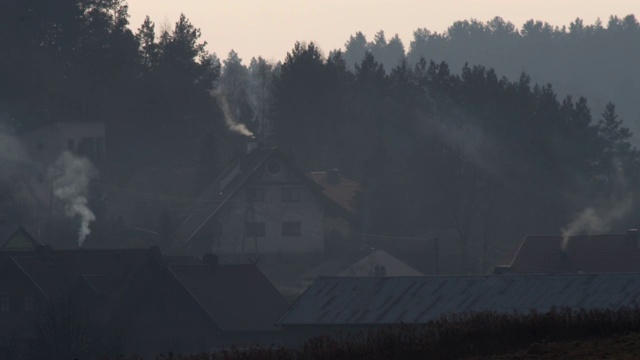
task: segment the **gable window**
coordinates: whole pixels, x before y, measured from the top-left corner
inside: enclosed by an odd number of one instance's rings
[[[265,224],[264,222],[254,222],[250,223],[246,223],[245,232],[246,236],[249,237],[264,237],[266,233],[266,229]]]
[[[375,265],[373,269],[374,271],[374,276],[386,276],[386,268],[385,266]]]
[[[34,310],[34,298],[30,296],[26,296],[28,297],[25,297],[24,308],[25,311],[30,312]]]
[[[282,225],[282,236],[300,236],[301,234],[301,224],[298,220],[293,222],[283,222]]]
[[[251,202],[264,202],[265,198],[265,189],[263,188],[251,188],[247,189],[247,200]]]
[[[10,310],[10,300],[9,296],[0,296],[0,311],[5,312],[11,311]]]
[[[299,187],[283,187],[282,190],[282,202],[301,202],[300,189]]]

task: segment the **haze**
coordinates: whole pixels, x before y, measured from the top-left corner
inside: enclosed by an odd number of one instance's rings
[[[561,27],[580,17],[587,23],[593,23],[599,16],[604,22],[611,15],[622,16],[640,11],[640,2],[633,0],[587,1],[573,0],[558,1],[546,0],[537,1],[517,0],[459,0],[455,1],[435,0],[426,1],[416,0],[325,0],[321,1],[273,0],[268,2],[257,0],[215,1],[187,0],[183,1],[165,0],[129,0],[131,28],[137,29],[147,14],[161,27],[166,26],[172,27],[180,13],[184,13],[193,24],[201,29],[203,38],[208,44],[207,49],[223,58],[232,48],[248,61],[252,56],[260,56],[272,60],[282,60],[296,41],[315,41],[326,52],[343,47],[346,40],[357,31],[362,31],[369,39],[381,28],[390,36],[398,32],[407,50],[414,30],[421,27],[440,32],[445,31],[454,21],[473,18],[483,21],[499,16],[520,28],[525,21],[531,19],[542,20]]]

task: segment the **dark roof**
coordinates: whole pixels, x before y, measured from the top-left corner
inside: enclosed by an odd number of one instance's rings
[[[511,258],[502,269],[504,272],[517,273],[560,273],[583,272],[587,273],[596,272],[640,272],[640,252],[635,234],[632,232],[628,234],[581,235],[569,236],[566,251],[562,251],[563,236],[537,236],[529,235],[525,237]]]
[[[640,302],[640,275],[629,273],[619,274],[511,275],[407,277],[342,277],[320,278],[300,296],[280,320],[279,325],[324,325],[421,324],[448,314],[490,311],[505,313],[517,312],[526,313],[532,310],[544,312],[556,307],[569,307],[575,309],[609,308],[616,309],[622,306],[637,306]]]
[[[72,283],[82,279],[98,293],[104,294],[112,292],[125,281],[126,277],[137,269],[147,264],[149,259],[155,256],[160,256],[159,251],[148,249],[90,250],[54,250],[39,248],[39,250],[28,254],[10,256],[11,260],[20,268],[47,297],[53,298],[65,295]]]
[[[287,309],[289,304],[255,265],[220,265],[200,264],[198,265],[169,265],[169,269],[176,278],[222,330],[227,331],[250,331],[275,329],[277,321]]]
[[[355,195],[362,190],[361,184],[341,176],[337,183],[333,184],[327,181],[327,172],[312,172],[307,174],[314,182],[321,186],[323,190],[323,194],[349,212],[353,213],[355,210],[353,206],[353,200]]]

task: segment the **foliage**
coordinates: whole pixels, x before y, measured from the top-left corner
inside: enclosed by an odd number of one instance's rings
[[[364,333],[345,333],[312,338],[297,348],[269,347],[233,348],[216,353],[193,355],[170,355],[157,357],[162,360],[247,359],[391,359],[420,358],[453,359],[488,356],[508,353],[521,349],[528,349],[532,344],[597,339],[614,335],[622,335],[640,332],[640,308],[622,308],[615,310],[594,309],[590,310],[573,310],[564,308],[554,309],[546,313],[510,314],[488,312],[444,317],[422,326],[404,325],[385,328]]]

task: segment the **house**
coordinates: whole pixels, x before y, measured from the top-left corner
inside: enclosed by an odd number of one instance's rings
[[[385,277],[328,277],[318,279],[292,304],[288,311],[278,322],[290,337],[297,337],[298,341],[303,341],[310,336],[324,335],[339,331],[365,331],[390,325],[411,324],[423,324],[446,315],[489,311],[501,313],[527,313],[533,310],[545,313],[555,307],[568,307],[574,309],[617,309],[623,306],[633,307],[640,305],[640,275],[632,273],[612,274],[507,275],[461,276]]]
[[[255,254],[271,255],[302,254],[321,254],[325,249],[324,211],[330,202],[322,193],[322,188],[308,177],[278,148],[257,147],[257,143],[249,142],[245,153],[231,166],[225,170],[199,195],[185,214],[186,219],[177,230],[175,238],[176,246],[192,253],[213,252],[221,256]]]
[[[502,264],[495,268],[493,272],[498,274],[507,273],[519,274],[536,273],[599,273],[640,272],[640,252],[637,230],[633,229],[623,234],[572,235],[565,239],[560,235],[543,236],[537,235],[527,235],[506,257]]]
[[[144,356],[153,356],[171,351],[189,353],[230,346],[235,343],[256,343],[269,344],[282,341],[282,333],[275,323],[289,305],[254,264],[219,265],[216,257],[210,254],[201,259],[189,256],[163,256],[158,248],[117,250],[54,250],[46,245],[31,252],[0,253],[0,338],[7,338],[13,335],[21,339],[34,339],[34,325],[49,321],[46,315],[53,311],[62,311],[62,315],[77,316],[74,326],[80,331],[87,325],[92,337],[101,338],[102,347],[116,347],[119,354],[137,353]]]
[[[422,276],[423,274],[385,251],[380,249],[371,249],[367,255],[360,254],[360,258],[354,261],[352,256],[335,257],[312,269],[301,276],[302,289],[306,288],[311,285],[314,281],[320,277],[334,276],[343,277],[399,276]]]

